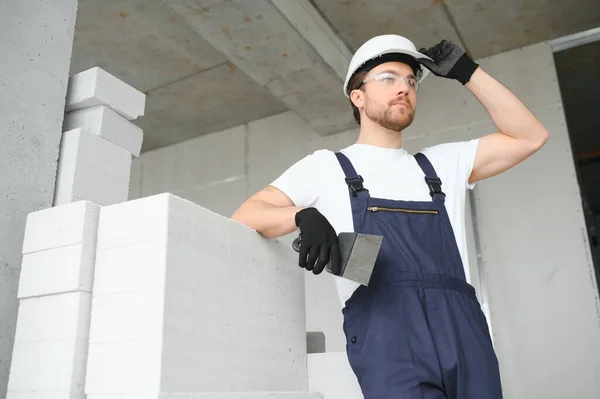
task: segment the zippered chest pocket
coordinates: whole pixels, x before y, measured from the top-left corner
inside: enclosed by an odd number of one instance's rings
[[[439,215],[439,211],[435,209],[423,209],[421,210],[417,209],[412,209],[397,207],[388,207],[370,206],[366,209],[371,212],[395,212],[415,214],[422,214]]]

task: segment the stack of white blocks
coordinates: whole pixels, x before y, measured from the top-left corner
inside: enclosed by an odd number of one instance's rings
[[[128,197],[132,157],[139,157],[143,139],[143,130],[131,122],[144,114],[145,104],[145,95],[101,69],[96,67],[72,76],[69,81],[66,103],[66,110],[59,159],[54,205],[56,206],[83,200],[87,200],[100,205],[108,205],[126,201]]]
[[[86,391],[89,399],[156,398],[174,398],[185,392],[187,398],[279,398],[318,399],[321,395],[308,393],[303,274],[295,265],[293,252],[285,243],[266,240],[248,228],[190,202],[169,194],[163,194],[101,208],[94,285]]]
[[[266,239],[250,229],[183,199],[167,193],[104,207],[82,201],[33,213],[28,218],[24,248],[25,253],[19,289],[20,304],[16,341],[9,383],[9,399],[146,399],[226,399],[320,399],[320,393],[309,393],[305,326],[304,273],[296,266],[294,253],[285,243]]]
[[[83,201],[33,213],[27,217],[23,250],[23,258],[18,292],[19,306],[15,342],[8,385],[7,399],[71,399],[84,398],[85,369],[88,349],[88,337],[91,309],[93,270],[95,261],[97,229],[100,207],[89,202]]]

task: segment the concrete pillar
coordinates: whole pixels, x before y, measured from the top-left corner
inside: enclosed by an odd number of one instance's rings
[[[50,1],[40,0],[1,1],[0,23],[3,33],[0,37],[0,53],[4,55],[0,72],[0,193],[0,289],[0,397],[5,397],[15,332],[17,312],[17,289],[20,271],[22,246],[26,217],[31,212],[51,206],[54,192],[57,163],[77,7],[77,0]]]

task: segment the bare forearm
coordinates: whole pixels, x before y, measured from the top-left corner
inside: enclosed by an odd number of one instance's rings
[[[514,94],[495,79],[489,75],[479,67],[472,76],[466,86],[482,104],[486,109],[500,132],[515,139],[527,141],[535,145],[541,145],[547,140],[547,132],[543,126],[538,120],[518,98]]]
[[[232,215],[231,219],[246,225],[260,233],[267,238],[279,237],[290,233],[296,230],[295,217],[296,213],[303,208],[294,206],[284,207],[273,205],[257,200],[250,200],[245,203]]]

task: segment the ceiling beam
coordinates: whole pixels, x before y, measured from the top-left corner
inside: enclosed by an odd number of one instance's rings
[[[553,52],[557,52],[569,49],[575,47],[595,42],[600,40],[600,27],[584,31],[550,40],[550,44],[552,48]]]
[[[307,42],[311,45],[327,64],[331,66],[341,80],[345,80],[345,75],[353,53],[333,30],[328,23],[314,6],[307,0],[270,0],[294,27]]]
[[[266,0],[163,0],[166,6],[183,19],[189,27],[201,36],[235,65],[260,84],[319,133],[323,135],[339,132],[355,127],[350,106],[342,90],[343,80],[351,53],[318,12],[308,1]]]

